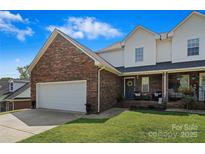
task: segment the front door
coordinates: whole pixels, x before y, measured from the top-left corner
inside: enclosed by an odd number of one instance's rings
[[[199,78],[199,101],[205,101],[205,73],[200,73]]]
[[[134,97],[134,79],[130,78],[131,79],[125,79],[125,98],[128,99],[133,99]]]

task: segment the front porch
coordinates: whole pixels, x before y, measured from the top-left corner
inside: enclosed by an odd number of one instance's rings
[[[124,96],[125,100],[122,106],[127,107],[135,106],[138,107],[148,107],[148,108],[165,106],[171,108],[185,108],[185,103],[183,102],[185,97],[190,97],[196,100],[194,108],[199,109],[205,109],[205,71],[189,71],[185,72],[166,72],[155,74],[144,74],[126,77],[124,77]]]

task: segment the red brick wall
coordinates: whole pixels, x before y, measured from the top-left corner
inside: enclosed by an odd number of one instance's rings
[[[88,103],[92,104],[92,108],[94,112],[97,111],[97,69],[98,69],[94,64],[94,60],[93,60],[64,38],[62,36],[58,35],[48,48],[44,55],[41,58],[34,68],[31,73],[31,92],[32,100],[35,101],[36,99],[36,83],[41,82],[52,82],[59,81],[80,80],[87,80],[87,103]]]
[[[162,74],[155,74],[153,75],[141,75],[135,78],[136,80],[136,86],[135,84],[136,88],[136,91],[140,91],[141,93],[142,83],[142,77],[149,77],[149,93],[151,93],[151,94],[158,91],[162,91]]]
[[[14,110],[22,109],[31,108],[31,101],[18,101],[16,102],[15,102],[14,106]]]
[[[105,110],[111,107],[112,107],[117,104],[117,98],[119,94],[123,95],[123,78],[116,75],[105,70],[102,70],[101,73],[101,79],[100,100],[100,107],[101,111]]]
[[[167,108],[177,108],[184,109],[185,107],[185,103],[184,102],[179,100],[180,101],[174,101],[176,102],[172,101],[168,102],[167,104]],[[192,109],[199,110],[205,110],[205,102],[195,102],[192,107]]]

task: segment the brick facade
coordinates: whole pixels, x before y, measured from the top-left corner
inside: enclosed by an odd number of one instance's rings
[[[100,92],[101,104],[101,110],[105,110],[111,107],[112,107],[117,104],[117,98],[118,96],[123,94],[123,78],[116,75],[107,71],[103,70],[101,72],[101,88]]]
[[[31,93],[32,101],[36,101],[36,83],[47,82],[69,81],[76,80],[87,80],[87,103],[91,104],[92,112],[97,112],[98,82],[98,69],[95,65],[93,60],[79,49],[72,44],[60,35],[57,36],[40,59],[33,69],[31,73]],[[113,74],[107,71],[103,70],[101,73],[101,81],[102,79],[101,86],[101,111],[102,111],[111,107],[116,103],[116,98],[120,88],[121,83],[120,78]]]
[[[71,43],[59,34],[56,37],[47,49],[33,69],[31,73],[31,95],[32,101],[36,101],[36,83],[49,82],[67,81],[80,80],[87,80],[87,103],[91,104],[92,112],[97,112],[98,98],[98,67],[94,65],[94,60],[92,59]],[[105,110],[117,104],[117,97],[123,94],[123,88],[124,84],[123,77],[118,76],[105,70],[101,70],[100,100],[101,104],[100,107],[100,111]],[[162,86],[163,86],[162,74],[157,74],[153,75],[143,75],[135,76],[135,90],[141,92],[141,85],[142,77],[149,76],[149,90],[148,94],[152,95],[155,92],[163,90]],[[196,77],[192,82],[192,78],[190,78],[191,85],[194,84],[198,85],[198,73],[191,73],[191,77]],[[176,81],[176,75],[169,75],[169,82]],[[143,106],[150,106],[151,104],[143,102],[139,103]]]
[[[176,92],[179,87],[180,83],[179,79],[178,81],[177,78],[180,78],[182,74],[183,75],[189,75],[189,84],[191,87],[195,87],[197,91],[198,88],[199,90],[199,73],[204,73],[202,72],[185,72],[181,73],[175,73],[169,74],[169,89],[172,88],[173,88]],[[198,94],[198,91],[197,92]]]
[[[149,92],[147,93],[151,93],[151,94],[158,91],[162,91],[162,74],[155,74],[151,75],[142,75],[135,77],[135,82],[136,80],[135,85],[135,89],[136,91],[140,91],[141,93],[142,85],[142,77],[149,77]]]
[[[47,50],[35,66],[31,73],[31,93],[32,101],[36,101],[36,83],[41,82],[55,82],[62,81],[83,80],[87,80],[87,103],[90,103],[92,106],[92,110],[95,112],[97,109],[97,72],[98,68],[94,65],[94,61],[79,49],[72,44],[63,37],[62,36],[58,34]]]
[[[16,101],[14,105],[14,110],[22,109],[31,108],[31,101]]]

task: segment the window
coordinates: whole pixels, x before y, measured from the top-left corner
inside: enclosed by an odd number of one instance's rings
[[[189,75],[182,75],[180,79],[180,87],[178,88],[183,89],[189,89]]]
[[[136,48],[135,53],[135,62],[143,61],[143,48]]]
[[[188,40],[188,56],[200,55],[199,54],[199,38],[195,39],[192,39]]]
[[[11,82],[10,85],[10,91],[13,91],[13,82]]]
[[[142,92],[149,92],[149,77],[142,77]]]

